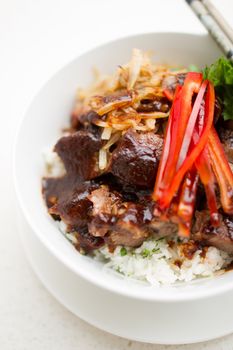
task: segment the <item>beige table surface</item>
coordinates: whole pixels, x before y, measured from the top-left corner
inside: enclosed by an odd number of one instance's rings
[[[174,349],[196,350],[201,349],[226,350],[233,349],[233,335],[214,341],[194,345],[174,346],[174,347],[136,343],[113,336],[90,326],[70,313],[54,299],[40,283],[27,262],[19,240],[15,216],[15,201],[11,175],[11,152],[17,123],[30,100],[41,85],[61,66],[89,48],[117,37],[140,32],[150,32],[156,30],[183,31],[200,33],[205,31],[183,0],[116,0],[39,0],[0,0],[0,118],[1,122],[0,141],[0,158],[1,162],[0,183],[0,350],[69,350],[78,349],[87,350],[91,349],[104,350],[143,349],[141,350]],[[233,25],[233,0],[214,0],[216,4]]]

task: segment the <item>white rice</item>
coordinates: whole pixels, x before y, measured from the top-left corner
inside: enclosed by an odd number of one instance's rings
[[[63,164],[57,153],[52,151],[48,149],[45,149],[42,153],[43,158],[45,163],[45,176],[55,177],[59,177],[64,175],[65,173],[65,169]]]
[[[94,258],[103,263],[103,268],[109,270],[113,270],[129,278],[146,282],[152,285],[168,285],[179,281],[188,282],[198,278],[208,277],[212,277],[218,273],[222,273],[227,266],[232,262],[233,257],[225,252],[213,247],[207,247],[203,257],[202,250],[197,250],[191,259],[184,256],[182,252],[182,243],[177,241],[177,237],[166,237],[162,238],[149,238],[138,248],[132,248],[120,246],[116,247],[115,252],[110,252],[107,245],[94,252]],[[58,224],[60,230],[72,244],[78,243],[75,235],[66,231],[66,225],[61,220]],[[178,260],[180,267],[176,264]]]
[[[98,259],[103,258],[107,268],[111,268],[128,277],[148,282],[152,285],[167,284],[172,284],[179,281],[183,281],[187,282],[200,277],[210,277],[228,265],[232,259],[228,254],[213,247],[209,247],[204,257],[201,256],[202,250],[197,250],[191,259],[186,258],[182,253],[181,244],[177,242],[175,238],[168,238],[161,239],[151,238],[146,241],[138,248],[133,248],[117,247],[113,253],[109,252],[107,247],[101,248],[97,253]],[[173,247],[169,246],[168,241],[171,242],[171,239],[174,243]],[[180,267],[176,263],[178,260]]]
[[[182,244],[176,237],[157,238],[153,237],[148,239],[138,248],[132,248],[119,246],[111,253],[107,246],[101,248],[94,253],[94,258],[103,263],[103,268],[113,270],[127,277],[146,282],[152,285],[159,285],[163,284],[168,285],[181,281],[186,282],[199,278],[214,276],[216,273],[220,273],[233,261],[233,257],[226,253],[214,247],[207,247],[204,255],[202,250],[197,250],[191,259],[187,259],[182,252]],[[47,175],[52,176],[61,176],[64,171],[63,165],[54,152],[48,152],[44,154]],[[61,221],[58,224],[59,229],[72,244],[76,244],[77,240],[74,234],[67,232],[66,224]]]

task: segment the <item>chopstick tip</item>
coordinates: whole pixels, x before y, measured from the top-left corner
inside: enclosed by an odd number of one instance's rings
[[[233,57],[233,50],[229,50],[231,51],[228,51],[227,55],[226,55],[228,59],[232,59]]]

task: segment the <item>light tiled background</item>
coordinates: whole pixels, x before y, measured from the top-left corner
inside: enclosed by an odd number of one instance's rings
[[[0,350],[71,350],[76,349],[89,350],[93,349],[102,350],[109,349],[162,350],[166,349],[173,350],[179,349],[186,350],[233,350],[233,335],[217,340],[201,344],[178,346],[173,347],[135,343],[105,333],[90,326],[73,315],[57,302],[44,288],[33,273],[24,256],[17,232],[15,213],[15,201],[11,175],[11,152],[17,123],[30,100],[41,85],[60,67],[84,51],[106,41],[133,33],[157,31],[181,31],[201,33],[206,32],[183,0],[39,0],[0,0],[0,165],[0,314]],[[232,25],[233,23],[233,0],[213,0]]]

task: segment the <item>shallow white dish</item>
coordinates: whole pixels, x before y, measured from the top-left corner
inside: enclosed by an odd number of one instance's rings
[[[57,299],[75,314],[95,326],[117,335],[135,340],[156,343],[174,344],[198,342],[222,336],[233,331],[232,315],[233,305],[233,273],[229,272],[213,279],[200,280],[193,283],[170,287],[162,287],[158,288],[126,280],[116,275],[103,271],[102,266],[88,257],[80,255],[62,235],[53,220],[49,217],[41,195],[41,178],[43,174],[43,160],[41,154],[43,149],[54,144],[59,136],[61,130],[67,123],[77,87],[84,86],[90,82],[92,77],[92,67],[96,66],[103,72],[113,72],[116,66],[129,60],[132,48],[136,47],[145,50],[153,50],[157,61],[183,65],[196,64],[201,67],[212,62],[221,54],[209,36],[172,33],[155,33],[134,36],[112,42],[84,54],[59,71],[40,91],[31,104],[21,124],[15,147],[14,166],[14,177],[16,191],[21,210],[20,220],[21,234],[28,256],[36,272],[44,284]]]

